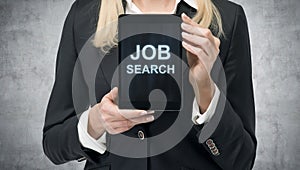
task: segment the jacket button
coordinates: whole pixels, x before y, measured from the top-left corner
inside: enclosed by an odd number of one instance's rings
[[[140,140],[144,140],[145,136],[143,131],[141,130],[138,131],[138,136]]]
[[[211,143],[211,144],[207,146],[211,149],[216,147],[215,144],[216,143]]]
[[[216,150],[212,150],[212,154],[216,156],[220,155],[220,153],[218,149],[214,149]]]
[[[210,144],[214,143],[212,139],[208,139],[206,142],[207,146],[212,145]]]
[[[218,148],[214,147],[216,146],[212,147],[210,147],[210,150],[213,151]]]

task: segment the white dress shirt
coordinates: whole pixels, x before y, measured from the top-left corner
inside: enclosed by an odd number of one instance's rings
[[[88,124],[88,116],[90,109],[90,108],[81,114],[79,121],[79,122],[77,126],[78,129],[79,139],[82,145],[87,148],[91,149],[98,152],[102,154],[106,151],[106,132],[98,139],[97,140],[92,137],[89,135],[87,130]],[[217,86],[215,84],[215,92],[211,102],[207,109],[205,113],[201,114],[200,115],[199,107],[195,98],[194,99],[193,103],[192,116],[192,120],[194,124],[199,125],[208,122],[214,114],[220,94],[220,92]],[[126,12],[124,13],[129,14],[142,14],[141,10],[131,1],[133,0],[127,0]],[[195,0],[183,0],[192,7],[196,9],[197,9],[197,6]],[[176,0],[176,3],[172,13],[175,13],[177,6],[180,1],[181,0]]]

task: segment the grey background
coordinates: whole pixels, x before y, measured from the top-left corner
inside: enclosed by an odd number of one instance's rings
[[[56,54],[64,19],[73,0],[0,0],[0,111],[0,169],[83,169],[83,163],[72,162],[59,166],[54,166],[45,156],[42,151],[42,129],[46,105],[53,83]],[[254,170],[266,169],[293,170],[300,167],[300,148],[298,142],[300,138],[299,128],[300,114],[299,96],[300,74],[300,17],[300,0],[251,0],[234,0],[244,6],[248,20],[251,37],[253,64],[253,72],[257,118],[257,129],[258,146],[257,157]]]

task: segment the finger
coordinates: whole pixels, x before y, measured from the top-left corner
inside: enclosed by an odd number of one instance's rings
[[[153,111],[137,110],[124,109],[120,109],[119,111],[119,115],[120,115],[125,118],[128,119],[130,119],[140,117],[146,115],[152,114],[155,112]]]
[[[117,134],[121,133],[130,129],[134,126],[134,122],[133,124],[130,120],[124,119],[126,120],[121,121],[106,123],[105,126],[106,131],[111,134]]]
[[[144,123],[148,123],[153,121],[154,120],[154,116],[152,115],[148,115],[141,117],[132,119],[130,120],[125,120],[116,122],[112,122],[107,126],[108,128],[109,133],[114,134],[118,134],[127,131],[136,125]]]
[[[216,36],[212,36],[214,35],[210,33],[212,32],[208,29],[204,29],[204,32],[210,36],[206,38],[208,38],[212,41],[213,41],[217,48],[218,47],[220,46],[220,39],[215,37]],[[182,13],[181,17],[184,23],[186,23],[193,26],[199,26],[197,27],[201,28],[199,25],[188,16],[184,13]]]
[[[196,59],[198,59],[197,54],[194,50],[195,49],[191,48],[192,46],[185,41],[182,41],[182,46],[189,52],[195,55],[189,55],[192,57]]]
[[[184,40],[185,41],[195,46],[198,46],[203,49],[205,53],[209,56],[214,56],[215,54],[214,49],[215,51],[215,49],[209,39],[195,35],[190,34],[185,32],[182,32],[182,36]]]
[[[131,119],[130,120],[134,125],[143,124],[144,123],[148,123],[154,121],[154,116],[152,115],[147,115],[145,116],[139,117]]]
[[[112,122],[110,123],[110,127],[112,127],[114,129],[121,128],[125,128],[123,127],[130,129],[134,126],[139,124],[152,122],[154,120],[154,116],[152,115],[148,115],[140,117],[137,118],[129,119],[118,121]]]
[[[110,122],[110,126],[114,129],[119,128],[124,128],[124,127],[126,128],[130,128],[134,126],[134,123],[131,121],[127,119],[119,121],[116,121]]]
[[[197,47],[194,46],[184,41],[182,43],[184,48],[196,56],[197,56],[197,57],[202,63],[206,63],[206,62],[208,58],[208,56],[206,54],[201,48]],[[208,69],[207,67],[206,69]]]
[[[216,47],[215,42],[215,38],[211,32],[208,28],[202,28],[199,26],[197,26],[185,23],[184,21],[181,25],[182,30],[191,34],[194,34],[199,36],[208,38]]]
[[[202,28],[199,26],[197,26],[185,23],[184,21],[181,25],[182,30],[191,34],[194,34],[199,36],[208,38],[210,41],[214,43],[214,37],[210,30],[207,28]]]
[[[184,13],[181,14],[182,21],[188,24],[195,26],[200,26],[195,22],[188,16]]]

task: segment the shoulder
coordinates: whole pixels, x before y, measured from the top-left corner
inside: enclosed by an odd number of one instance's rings
[[[246,18],[244,10],[242,6],[241,5],[231,1],[227,0],[212,0],[212,1],[216,7],[218,9],[221,16],[222,20],[223,29],[225,34],[230,37],[233,30],[236,26],[237,22],[240,22],[242,20],[246,21]]]
[[[216,7],[220,9],[218,10],[224,10],[228,12],[238,10],[238,8],[241,8],[241,5],[237,3],[227,0],[212,0],[212,1],[216,6]]]
[[[241,5],[231,1],[227,0],[212,0],[212,1],[219,11],[222,18],[222,20],[225,25],[234,25],[234,24],[238,17],[242,16],[245,17],[245,15],[243,7]]]
[[[83,7],[89,4],[98,3],[96,2],[101,2],[101,0],[75,0],[74,3],[76,3],[78,7]]]
[[[74,13],[75,23],[75,27],[94,27],[97,23],[101,1],[102,0],[77,0],[73,3]]]
[[[86,16],[84,15],[89,14],[94,13],[99,10],[101,2],[101,0],[75,0],[73,3],[69,12],[72,16],[76,18],[78,16]]]
[[[75,2],[74,0],[73,7],[75,8],[76,12],[93,10],[96,6],[96,8],[100,7],[101,1],[102,0],[76,0]]]
[[[99,13],[100,6],[101,2],[101,0],[75,0],[73,4],[71,10],[71,11],[73,18],[73,28],[76,48],[79,52],[80,50],[84,44],[96,30]]]
[[[221,52],[221,56],[225,57],[226,56],[231,44],[231,41],[236,31],[240,31],[236,29],[238,28],[247,29],[246,24],[247,23],[246,18],[243,7],[241,5],[231,1],[227,0],[212,0],[213,4],[215,5],[219,12],[221,16],[222,21],[222,25],[225,36],[226,37],[222,36],[220,39],[222,43],[221,44]]]

